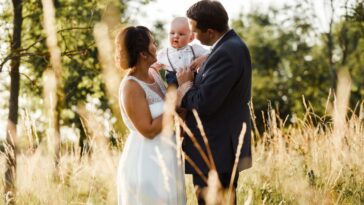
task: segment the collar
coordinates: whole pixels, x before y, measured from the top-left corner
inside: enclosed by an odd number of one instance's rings
[[[168,49],[171,49],[171,51],[180,51],[185,49],[190,46],[188,44],[180,48],[169,47]]]
[[[213,50],[220,40],[232,29],[230,29],[224,33],[211,47],[211,50]]]

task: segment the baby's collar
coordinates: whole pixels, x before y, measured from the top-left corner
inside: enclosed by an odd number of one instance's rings
[[[171,49],[178,51],[185,49],[189,46],[188,44],[180,48],[177,48],[171,47]]]

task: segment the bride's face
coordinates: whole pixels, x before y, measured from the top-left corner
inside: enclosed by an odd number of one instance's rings
[[[148,49],[149,54],[149,58],[147,58],[151,61],[148,61],[152,64],[157,61],[156,57],[156,53],[157,49],[156,43],[152,35],[150,35],[150,41]]]

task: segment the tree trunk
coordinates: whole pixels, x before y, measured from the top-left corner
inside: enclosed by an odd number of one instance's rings
[[[54,119],[55,119],[54,124],[54,146],[54,155],[55,165],[58,175],[60,172],[59,173],[60,154],[60,146],[61,142],[60,127],[60,114],[61,110],[60,105],[61,101],[61,97],[58,93],[57,98],[57,102]],[[57,83],[58,87],[57,89],[61,89],[59,87],[59,83]]]
[[[341,64],[342,66],[346,65],[347,57],[349,53],[349,46],[350,40],[348,36],[348,31],[347,22],[349,21],[348,17],[349,15],[348,0],[346,0],[345,3],[345,18],[343,22],[343,25],[339,33],[339,46],[341,47],[342,53],[342,57]]]
[[[10,78],[11,76],[10,93],[9,105],[8,124],[6,130],[6,143],[5,150],[7,161],[6,160],[5,181],[5,204],[14,204],[15,189],[16,167],[16,153],[15,149],[17,134],[16,130],[17,126],[18,116],[18,101],[20,82],[19,68],[20,64],[20,55],[18,55],[21,45],[21,30],[23,18],[22,15],[22,0],[12,0],[14,16],[13,25],[13,33],[11,47],[11,53],[15,54],[11,61],[11,67]]]
[[[327,34],[327,51],[329,63],[329,72],[331,77],[332,83],[331,87],[333,91],[334,90],[336,89],[337,81],[337,73],[333,59],[334,42],[333,38],[333,33],[334,15],[335,11],[334,7],[334,3],[333,0],[330,0],[330,4],[331,14],[329,26],[329,31]]]

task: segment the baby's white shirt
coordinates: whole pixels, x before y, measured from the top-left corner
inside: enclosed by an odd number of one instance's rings
[[[193,44],[191,45],[187,45],[183,47],[178,49],[171,47],[165,48],[159,51],[157,55],[157,62],[161,64],[165,65],[165,69],[169,71],[178,71],[182,68],[188,67],[192,62],[194,59],[193,53],[191,49],[191,47],[192,47],[195,54],[195,58],[197,58],[201,56],[209,54],[210,51],[197,44]],[[167,56],[167,52],[168,50],[168,54]]]

